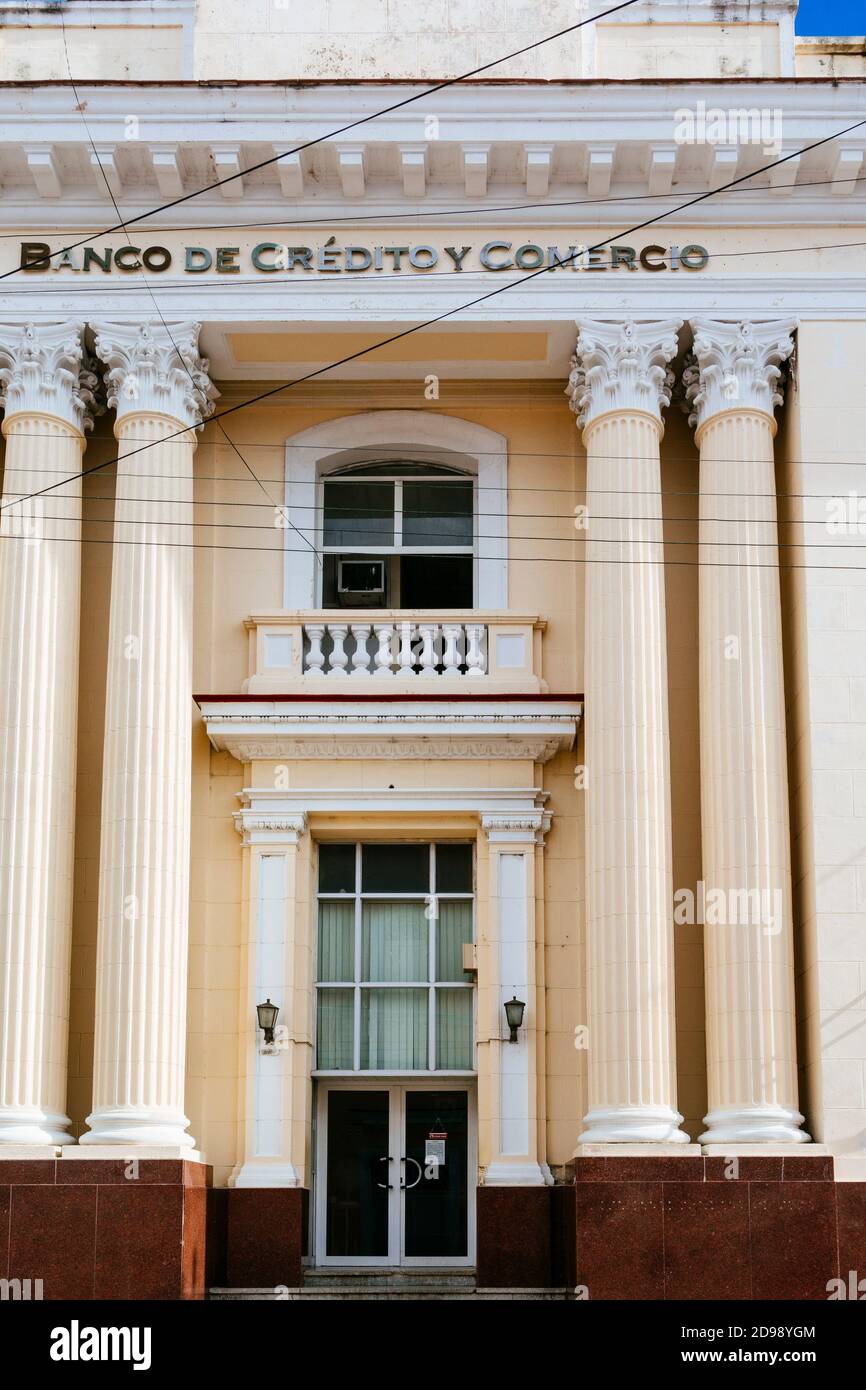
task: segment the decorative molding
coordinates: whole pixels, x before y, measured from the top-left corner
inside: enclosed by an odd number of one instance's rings
[[[793,333],[798,323],[793,318],[754,323],[750,321],[726,322],[696,316],[689,321],[694,333],[694,347],[687,359],[682,378],[690,425],[700,427],[717,414],[732,410],[757,410],[773,417],[775,407],[783,403],[780,364],[790,357],[794,348]]]
[[[94,363],[83,347],[84,323],[78,319],[52,323],[15,325],[0,323],[0,394],[7,420],[14,414],[49,414],[59,417],[81,433],[92,429],[94,414],[101,413],[95,396],[100,377],[92,370]]]
[[[224,738],[219,746],[242,762],[277,758],[291,760],[362,760],[370,758],[389,760],[432,760],[453,759],[468,760],[491,759],[549,761],[563,746],[560,739],[541,738],[481,743],[469,736],[463,739],[455,738],[434,742],[424,739],[352,740],[335,735],[330,738],[317,740],[284,738],[266,742],[252,742],[241,739]]]
[[[233,819],[236,830],[242,837],[245,846],[263,842],[270,843],[279,842],[288,845],[297,845],[300,838],[307,830],[307,814],[303,812],[283,813],[254,811],[246,808],[233,813]]]
[[[213,401],[220,395],[208,376],[208,361],[198,354],[200,324],[189,320],[165,324],[153,323],[130,324],[102,320],[91,324],[97,354],[107,365],[108,406],[116,409],[118,418],[139,412],[164,414],[189,427],[198,427],[213,411]]]
[[[562,703],[541,713],[521,709],[518,696],[506,710],[478,708],[464,714],[460,707],[437,701],[431,708],[406,713],[385,704],[374,712],[361,714],[324,703],[310,713],[273,701],[252,712],[239,713],[236,705],[200,700],[202,715],[211,742],[218,751],[226,751],[242,762],[282,759],[291,760],[444,760],[528,760],[545,763],[559,751],[571,748],[582,713],[581,703],[564,699]]]
[[[586,429],[601,416],[610,412],[639,411],[651,414],[661,423],[661,409],[669,404],[675,376],[668,365],[678,352],[677,334],[683,320],[671,319],[637,323],[633,319],[617,322],[578,320],[578,338],[566,391],[579,427]]]
[[[481,815],[481,823],[490,843],[525,843],[531,840],[542,845],[552,822],[552,813],[540,809],[529,813],[506,814],[498,813]]]

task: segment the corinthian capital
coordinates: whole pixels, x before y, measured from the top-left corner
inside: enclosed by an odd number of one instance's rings
[[[22,325],[0,324],[0,397],[7,417],[21,413],[46,413],[60,418],[82,433],[92,427],[95,402],[94,394],[98,379],[85,355],[82,339],[84,325],[81,321],[67,320],[60,322]]]
[[[662,407],[669,405],[674,376],[668,365],[677,353],[677,333],[682,324],[682,320],[671,319],[637,324],[632,320],[617,322],[579,320],[577,344],[566,391],[580,427],[585,428],[606,412],[636,410],[652,414],[660,423]]]
[[[686,400],[690,408],[689,423],[700,427],[709,419],[721,412],[736,409],[758,410],[773,418],[775,406],[782,404],[780,364],[789,357],[793,349],[792,333],[797,323],[792,319],[757,322],[723,322],[700,317],[690,320],[694,336],[694,348],[683,373]]]
[[[116,408],[118,419],[130,413],[153,412],[167,415],[188,427],[199,426],[213,411],[213,401],[219,394],[208,376],[208,362],[198,354],[199,323],[191,322],[129,324],[102,321],[91,324],[97,356],[107,364],[108,406]]]

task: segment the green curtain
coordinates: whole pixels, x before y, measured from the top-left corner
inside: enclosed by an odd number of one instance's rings
[[[473,991],[469,989],[456,990],[438,989],[436,993],[436,1068],[442,1070],[471,1069],[473,1064],[472,1055],[472,1017]]]
[[[463,945],[472,942],[472,902],[468,900],[438,900],[437,938],[437,981],[472,981],[472,976],[463,969]]]
[[[361,1069],[384,1070],[426,1069],[428,1065],[428,1051],[427,990],[389,988],[385,989],[362,989],[361,994]]]
[[[318,980],[330,982],[350,982],[354,980],[354,902],[335,902],[324,900],[319,903],[318,957]]]
[[[323,1070],[349,1070],[353,1069],[354,1007],[354,991],[350,989],[329,989],[318,990],[317,1007],[317,1068]]]
[[[368,902],[363,904],[362,931],[362,980],[369,981],[421,982],[429,979],[428,948],[428,924],[424,914],[424,904],[420,902]]]

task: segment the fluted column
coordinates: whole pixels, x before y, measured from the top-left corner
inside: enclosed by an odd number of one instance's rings
[[[676,1109],[670,784],[665,613],[659,444],[662,431],[661,408],[669,403],[672,378],[668,365],[677,350],[678,320],[639,324],[581,321],[568,392],[586,443],[589,517],[585,575],[585,698],[588,1051],[589,1108],[579,1142],[689,1142]]]
[[[58,1144],[69,1140],[66,1099],[69,980],[72,910],[80,591],[81,461],[96,375],[83,368],[82,323],[69,321],[35,326],[0,325],[0,386],[5,412],[6,457],[0,530],[0,1144]]]
[[[115,406],[118,455],[108,653],[102,803],[93,1108],[82,1143],[193,1146],[183,1111],[187,1007],[186,997],[189,907],[193,577],[191,535],[195,426],[210,412],[214,392],[197,351],[198,324],[136,326],[103,322],[93,325],[97,355],[108,364],[109,405]]]
[[[790,854],[782,635],[773,448],[774,406],[781,403],[779,364],[792,353],[794,321],[727,323],[693,319],[695,361],[684,373],[700,455],[700,699],[703,879],[709,1110],[703,1142],[802,1142],[809,1138],[801,1129],[797,1087]]]

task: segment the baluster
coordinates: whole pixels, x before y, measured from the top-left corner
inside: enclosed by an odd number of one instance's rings
[[[460,677],[459,664],[458,640],[461,634],[461,626],[456,624],[443,624],[442,631],[444,639],[444,647],[442,662],[444,669],[442,674],[446,677]]]
[[[390,623],[375,623],[374,628],[378,642],[378,648],[374,657],[374,662],[376,669],[374,673],[375,677],[392,677],[394,673],[391,668],[393,659],[392,645],[394,634],[394,626]]]
[[[485,663],[482,643],[485,630],[484,626],[479,624],[466,624],[467,643],[466,664],[467,669],[466,673],[468,677],[479,677],[485,674]]]
[[[305,626],[304,632],[309,642],[309,649],[306,654],[304,670],[306,674],[317,675],[321,674],[325,659],[322,649],[322,642],[325,630],[324,624]]]
[[[355,650],[352,657],[352,677],[362,677],[370,674],[370,659],[367,650],[367,641],[371,633],[371,624],[351,624],[351,632],[355,639]]]
[[[348,664],[348,654],[345,650],[344,644],[348,631],[348,624],[328,624],[328,631],[332,639],[333,646],[330,658],[330,669],[328,673],[329,677],[345,677],[347,673],[346,668]]]
[[[414,625],[409,622],[402,622],[400,627],[399,670],[397,675],[401,678],[411,678],[415,676],[414,667],[416,659],[412,644],[414,632]]]
[[[421,668],[420,677],[425,678],[436,677],[436,654],[434,648],[434,641],[438,631],[438,624],[420,623],[417,628],[422,642],[422,647],[419,658]]]

